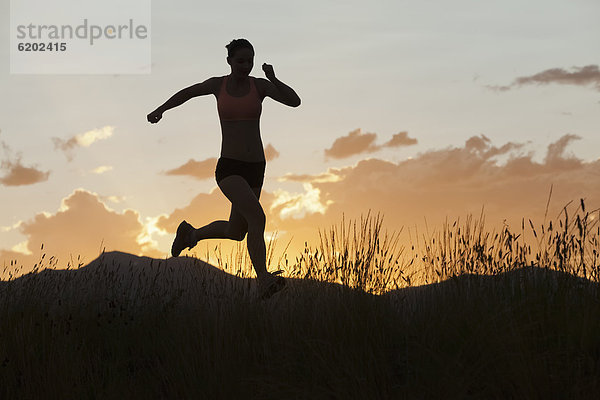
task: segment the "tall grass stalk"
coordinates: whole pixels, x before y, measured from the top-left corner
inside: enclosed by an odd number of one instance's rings
[[[382,214],[371,215],[370,210],[365,216],[361,216],[359,222],[355,221],[346,222],[344,217],[339,226],[334,226],[326,231],[319,230],[320,245],[314,252],[306,242],[304,252],[297,258],[290,273],[290,277],[337,283],[355,289],[374,294],[381,294],[387,289],[400,287],[406,266],[402,264],[400,259],[404,251],[404,246],[398,247],[399,234],[403,231],[389,233],[382,230],[383,218]]]
[[[522,218],[521,233],[512,232],[506,224],[500,232],[486,230],[483,211],[479,219],[474,220],[471,215],[467,216],[465,223],[461,226],[459,220],[450,225],[447,221],[444,225],[442,231],[423,238],[423,248],[419,247],[422,268],[418,276],[420,281],[427,283],[441,282],[450,278],[466,274],[496,275],[526,267],[542,268],[565,273],[588,279],[594,282],[600,282],[600,271],[599,246],[600,229],[598,222],[600,215],[599,209],[585,211],[585,202],[581,198],[579,207],[575,211],[575,215],[569,218],[569,203],[563,207],[558,220],[558,232],[556,221],[549,221],[547,226],[540,225],[540,235],[530,218],[527,225]],[[525,228],[530,228],[535,240],[533,252],[531,243],[526,242],[524,238]]]

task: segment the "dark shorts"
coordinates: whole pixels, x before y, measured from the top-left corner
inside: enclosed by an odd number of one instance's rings
[[[218,183],[225,178],[232,175],[238,175],[247,181],[251,188],[262,188],[266,166],[266,161],[258,162],[248,162],[229,158],[221,157],[218,161],[215,172],[216,181]]]

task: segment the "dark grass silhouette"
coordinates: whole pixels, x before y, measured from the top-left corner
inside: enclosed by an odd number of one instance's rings
[[[105,253],[85,267],[70,271],[48,270],[0,283],[0,398],[215,398],[408,399],[555,398],[596,398],[600,385],[600,301],[597,281],[573,274],[581,265],[577,256],[572,261],[562,253],[562,270],[524,262],[516,254],[500,255],[490,263],[495,268],[472,267],[488,247],[469,241],[474,230],[463,230],[461,256],[441,264],[431,262],[445,246],[438,240],[438,248],[429,247],[421,265],[435,283],[421,286],[407,285],[408,275],[393,269],[407,270],[408,263],[396,263],[392,241],[379,229],[381,220],[367,217],[355,231],[349,227],[330,231],[318,252],[307,249],[286,272],[288,287],[267,300],[257,300],[255,281],[243,273],[231,274],[191,257],[159,260],[116,252]],[[391,275],[407,286],[381,292],[375,285]],[[588,276],[597,276],[598,265],[583,264]],[[549,248],[542,248],[534,259],[550,254]],[[516,253],[525,249],[505,241]],[[517,260],[509,267],[502,263],[508,259]],[[559,244],[558,249],[569,249],[568,243]]]
[[[252,295],[253,280],[236,277],[193,259],[154,260],[115,252],[107,253],[84,268],[72,271],[46,271],[2,284],[1,361],[2,398],[81,397],[116,398],[553,398],[592,398],[600,387],[600,308],[597,284],[559,272],[530,267],[495,276],[460,276],[441,283],[397,290],[379,296],[331,283],[291,280],[288,288],[267,301],[256,301]]]
[[[165,259],[154,259],[116,251],[102,253],[97,259],[87,265],[76,269],[45,269],[39,272],[31,273],[9,281],[0,281],[0,288],[5,306],[16,307],[34,304],[58,313],[68,305],[77,308],[91,307],[101,309],[106,306],[110,307],[119,304],[134,311],[153,310],[157,308],[184,309],[195,309],[223,301],[241,301],[250,303],[263,300],[258,297],[256,279],[232,275],[199,259],[191,257],[177,257]],[[289,277],[290,285],[295,288],[305,286],[306,282]],[[336,287],[341,285],[324,283],[322,285]]]

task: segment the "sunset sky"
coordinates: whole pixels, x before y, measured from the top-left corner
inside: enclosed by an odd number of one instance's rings
[[[179,90],[210,77],[229,74],[225,45],[235,38],[247,38],[256,50],[252,76],[264,77],[260,65],[271,63],[278,78],[295,89],[303,103],[294,109],[265,98],[260,128],[269,159],[261,202],[267,214],[267,233],[278,231],[281,245],[291,241],[291,260],[306,241],[318,239],[317,230],[370,211],[384,213],[384,226],[389,230],[439,227],[446,216],[450,222],[485,210],[487,226],[502,226],[504,220],[519,231],[522,216],[541,223],[551,185],[553,190],[549,216],[553,218],[568,201],[584,198],[589,210],[600,207],[600,23],[600,4],[597,0],[467,1],[415,0],[375,1],[261,1],[202,2],[190,1],[152,2],[152,73],[143,75],[10,75],[9,40],[0,41],[0,266],[14,259],[29,267],[39,260],[41,245],[65,267],[71,256],[89,262],[104,248],[157,257],[167,256],[178,224],[183,218],[197,227],[229,216],[229,203],[216,186],[213,173],[220,146],[220,129],[214,96],[198,97],[166,113],[158,124],[150,125],[145,116]],[[0,17],[3,35],[8,35],[10,0],[0,0]]]

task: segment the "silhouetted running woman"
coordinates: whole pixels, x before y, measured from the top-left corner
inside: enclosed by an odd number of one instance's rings
[[[229,221],[215,221],[196,230],[184,220],[179,226],[171,250],[172,256],[176,257],[186,248],[193,248],[200,240],[213,238],[222,239],[243,240],[247,232],[247,245],[250,258],[257,275],[260,297],[268,297],[286,284],[283,278],[267,272],[266,265],[266,250],[264,236],[266,217],[259,200],[264,178],[266,163],[259,127],[259,120],[262,109],[262,101],[267,96],[283,104],[293,107],[300,106],[301,100],[294,90],[276,78],[272,65],[264,63],[262,67],[267,79],[248,76],[253,68],[254,50],[250,42],[245,39],[235,39],[226,46],[228,53],[227,61],[232,71],[228,76],[212,77],[205,81],[180,90],[162,105],[148,115],[147,119],[151,123],[159,122],[164,112],[180,105],[193,97],[212,94],[216,97],[222,133],[221,155],[216,166],[215,175],[218,186],[232,204]]]

